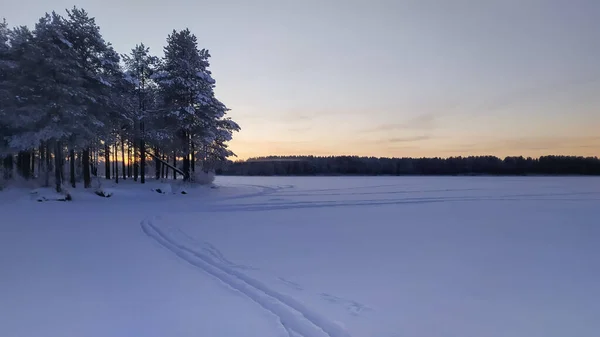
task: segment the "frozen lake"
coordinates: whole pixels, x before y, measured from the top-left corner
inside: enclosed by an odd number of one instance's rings
[[[588,337],[600,332],[600,281],[600,177],[217,177],[216,188],[193,188],[188,195],[151,193],[152,183],[144,186],[127,183],[114,187],[114,197],[102,199],[87,191],[75,190],[73,203],[35,202],[25,189],[0,192],[0,336],[223,336],[364,337],[459,336]]]

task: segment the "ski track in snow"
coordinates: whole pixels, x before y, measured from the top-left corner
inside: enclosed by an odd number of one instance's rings
[[[339,297],[331,294],[325,293],[321,293],[320,295],[323,300],[333,303],[340,304],[344,305],[346,308],[352,315],[357,316],[364,311],[369,311],[373,310],[373,309],[361,303],[351,300]]]
[[[216,278],[232,288],[237,290],[262,307],[276,316],[290,337],[350,337],[349,333],[341,327],[309,309],[295,299],[271,289],[262,283],[234,269],[222,260],[216,259],[200,251],[175,240],[154,224],[153,220],[147,219],[141,222],[141,227],[144,233],[184,260]]]
[[[237,212],[361,206],[412,204],[480,201],[478,202],[533,200],[573,201],[584,200],[599,200],[600,192],[566,192],[552,191],[544,193],[499,193],[495,195],[484,194],[475,196],[455,195],[438,196],[434,193],[443,193],[485,191],[485,188],[471,188],[391,191],[380,191],[372,192],[367,190],[383,187],[388,188],[396,185],[362,186],[358,187],[304,190],[295,190],[293,185],[273,186],[237,184],[228,187],[237,187],[241,186],[257,189],[253,192],[216,198],[195,210],[199,212]],[[260,271],[254,267],[237,264],[229,260],[211,243],[198,240],[176,227],[169,224],[157,226],[158,222],[148,219],[141,222],[142,230],[149,236],[182,259],[242,294],[278,318],[283,330],[290,337],[350,337],[349,333],[340,325],[318,314],[288,295],[284,295],[242,272],[244,270]],[[323,292],[317,295],[324,301],[343,306],[352,315],[357,316],[375,309],[358,302]],[[276,275],[277,282],[297,291],[304,291],[301,285]],[[327,198],[323,200],[302,201],[292,198],[312,197]],[[249,203],[228,204],[227,201],[236,201],[241,199],[252,199]],[[345,200],[329,199],[329,197],[351,196],[359,198]],[[160,221],[160,216],[153,219]]]
[[[213,205],[209,208],[201,208],[197,211],[204,212],[238,212],[261,211],[318,208],[349,207],[412,204],[439,203],[448,202],[469,202],[476,201],[480,202],[509,201],[519,201],[523,200],[536,201],[556,200],[565,201],[579,201],[600,200],[600,197],[595,198],[592,196],[600,196],[599,192],[576,192],[574,193],[554,193],[532,194],[510,194],[494,196],[475,196],[471,197],[457,196],[431,197],[422,197],[367,199],[341,200],[305,201],[285,201],[285,199],[277,199],[272,198],[266,202],[255,202],[247,204],[229,205]],[[308,195],[298,194],[302,196],[322,197],[327,194],[312,194]],[[269,195],[278,192],[279,190],[268,193]],[[297,197],[298,195],[290,194],[289,196]],[[263,196],[266,194],[261,194],[253,196]]]
[[[233,186],[234,187],[241,187],[239,186],[247,187],[256,188],[260,190],[257,192],[237,195],[217,198],[212,200],[214,202],[230,201],[233,200],[244,199],[265,196],[279,192],[285,189],[289,189],[295,187],[292,185],[276,186],[276,187],[260,185],[242,184],[237,184]],[[225,187],[233,187],[229,186],[223,186]]]
[[[286,279],[282,277],[278,277],[277,279],[282,283],[289,287],[290,287],[296,290],[300,291],[304,290],[302,286],[297,283]]]
[[[220,250],[210,243],[205,241],[201,242],[196,239],[185,232],[178,228],[173,226],[169,226],[169,230],[173,231],[185,238],[189,242],[190,246],[206,251],[212,258],[225,265],[231,268],[241,269],[246,270],[258,270],[258,268],[253,267],[234,263],[225,257]],[[159,216],[157,219],[161,219]],[[198,251],[197,249],[194,250]]]
[[[196,252],[203,251],[207,253],[210,258],[217,262],[230,268],[245,270],[260,271],[266,273],[258,268],[250,266],[235,263],[225,257],[220,250],[210,243],[205,241],[200,241],[175,226],[166,224],[167,231],[184,238],[189,245],[189,247],[193,247]],[[340,297],[327,293],[320,293],[319,296],[322,300],[343,306],[351,315],[356,316],[368,311],[372,311],[373,309],[366,305],[352,300]],[[272,276],[282,284],[297,291],[304,291],[305,289],[299,284],[295,282],[279,276]],[[156,220],[163,220],[159,215]],[[180,240],[179,244],[184,244]]]

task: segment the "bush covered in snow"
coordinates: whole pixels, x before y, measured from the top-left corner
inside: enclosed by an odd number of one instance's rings
[[[167,183],[163,183],[165,184],[161,184],[158,188],[154,189],[153,190],[159,193],[164,194],[169,194],[173,193],[171,184]]]
[[[38,188],[31,191],[30,194],[35,200],[39,202],[52,201],[70,201],[73,199],[71,194],[68,190],[64,189],[62,193],[58,193],[52,188]]]
[[[193,171],[192,181],[197,184],[204,185],[208,185],[213,183],[215,179],[215,172],[213,171],[205,171],[201,169],[199,169],[194,172]]]
[[[111,197],[114,193],[112,189],[104,188],[97,188],[95,192],[96,195],[107,198]]]
[[[0,168],[0,191],[9,186],[20,188],[29,188],[33,189],[44,186],[41,179],[26,179],[19,175],[14,173],[10,175],[10,179],[6,179],[4,172]]]

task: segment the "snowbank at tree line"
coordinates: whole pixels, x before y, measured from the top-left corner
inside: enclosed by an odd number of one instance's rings
[[[193,182],[197,184],[204,185],[208,185],[213,183],[215,179],[215,172],[213,171],[205,171],[201,169],[197,169],[193,174]]]
[[[174,193],[187,194],[187,189],[192,188],[196,185],[212,185],[216,176],[214,171],[204,171],[201,167],[197,167],[189,182],[183,182],[182,177],[174,180],[170,178],[164,179],[162,178],[157,181],[151,177],[146,177],[146,184],[136,183],[145,186],[151,186],[149,189],[163,194],[168,193]],[[61,199],[60,195],[65,196],[69,194],[74,189],[70,186],[68,181],[64,181],[62,186],[63,192],[59,194],[52,192],[54,187],[53,182],[54,177],[50,177],[49,186],[45,186],[44,178],[40,177],[26,180],[21,177],[17,174],[13,172],[13,177],[9,180],[4,179],[3,167],[0,167],[0,191],[8,187],[30,189],[40,192],[47,194],[54,194],[47,200]],[[103,173],[92,177],[92,189],[97,196],[108,197],[113,195],[115,191],[113,187],[117,187],[123,184],[128,184],[134,180],[131,177],[124,180],[119,175],[119,183],[115,183],[114,179],[108,180],[104,178]],[[83,189],[83,184],[82,177],[78,177],[75,190],[79,189]]]

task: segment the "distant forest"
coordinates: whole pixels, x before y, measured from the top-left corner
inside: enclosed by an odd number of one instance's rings
[[[493,156],[481,156],[438,158],[380,158],[374,157],[340,156],[319,157],[315,156],[296,156],[276,157],[266,157],[252,158],[245,161],[228,162],[217,170],[217,174],[230,175],[262,176],[285,175],[600,175],[600,159],[596,157],[562,156],[543,156],[539,158],[507,157],[503,159]]]

